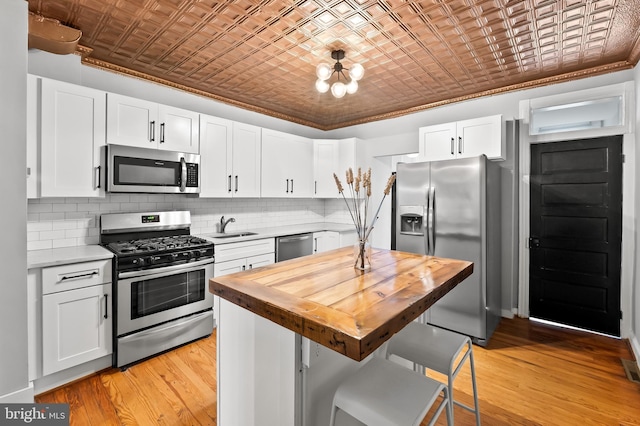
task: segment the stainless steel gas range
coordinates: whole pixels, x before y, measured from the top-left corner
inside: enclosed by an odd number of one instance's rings
[[[115,254],[114,269],[114,367],[123,367],[156,354],[211,334],[213,330],[213,298],[208,289],[208,281],[213,275],[213,243],[190,235],[191,218],[189,211],[170,211],[166,212],[107,214],[101,216],[101,244]]]

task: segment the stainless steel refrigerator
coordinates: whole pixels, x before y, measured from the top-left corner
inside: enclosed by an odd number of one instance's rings
[[[470,336],[474,342],[483,346],[487,344],[501,317],[501,174],[499,166],[482,155],[478,157],[432,162],[397,164],[395,199],[395,241],[397,250],[472,261],[474,265],[474,273],[427,311],[426,319],[428,323]]]

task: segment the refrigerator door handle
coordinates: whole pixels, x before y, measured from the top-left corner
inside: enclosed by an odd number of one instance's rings
[[[435,255],[436,239],[436,235],[435,231],[436,227],[436,202],[435,187],[429,187],[429,198],[430,202],[428,215],[430,240],[431,255]]]
[[[425,204],[423,208],[422,227],[424,242],[424,251],[425,255],[430,255],[429,217],[428,215],[430,204],[430,187],[426,187],[426,197]]]

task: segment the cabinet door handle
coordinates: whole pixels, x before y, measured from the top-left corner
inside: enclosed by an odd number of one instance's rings
[[[317,194],[317,181],[314,181],[314,194]]]
[[[161,123],[160,126],[160,143],[164,143],[165,141],[165,130],[164,132],[165,127],[165,123]]]
[[[291,179],[291,194],[293,194],[294,190],[294,181],[295,180]]]
[[[463,142],[462,137],[459,137],[458,151],[460,155],[461,153],[462,155],[463,149]]]
[[[286,179],[286,193],[289,193],[289,179]]]
[[[94,271],[81,273],[74,275],[63,275],[58,281],[58,282],[62,282],[68,280],[74,280],[78,279],[89,278],[93,276],[94,275],[99,275],[99,271],[95,270]]]
[[[450,144],[451,151],[451,155],[454,155],[454,139],[452,136],[451,141],[451,146]]]
[[[228,175],[228,192],[232,192],[232,175]]]
[[[105,311],[104,318],[107,319],[108,319],[108,294],[105,294]]]
[[[237,194],[238,190],[238,175],[236,175],[235,178],[235,191]]]
[[[150,124],[150,140],[151,142],[155,141],[155,121],[151,121]]]
[[[314,253],[318,252],[317,251],[318,238],[314,238]]]
[[[101,188],[101,166],[97,166],[96,169],[97,173],[96,188],[97,189]]]

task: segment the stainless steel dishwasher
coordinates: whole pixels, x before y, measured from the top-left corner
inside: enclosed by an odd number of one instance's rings
[[[278,262],[303,256],[310,255],[313,253],[313,233],[306,233],[304,234],[299,234],[280,237],[276,238],[276,262]]]

